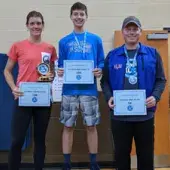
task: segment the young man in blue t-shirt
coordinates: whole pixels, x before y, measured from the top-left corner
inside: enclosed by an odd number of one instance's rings
[[[63,66],[64,60],[92,60],[94,63],[94,69],[92,74],[94,74],[94,84],[63,84],[62,101],[61,106],[61,110],[60,121],[64,124],[64,128],[62,136],[62,145],[64,157],[64,165],[63,169],[71,170],[71,163],[70,159],[71,155],[73,140],[73,126],[75,125],[79,108],[79,105],[81,110],[84,123],[87,128],[87,139],[91,164],[90,165],[91,170],[93,169],[98,170],[99,167],[96,161],[96,157],[98,146],[98,137],[96,127],[100,121],[100,115],[98,101],[98,94],[97,89],[96,78],[100,77],[102,72],[101,71],[104,65],[104,54],[102,42],[101,38],[96,35],[84,30],[84,25],[87,19],[87,7],[83,4],[77,1],[71,8],[70,13],[70,17],[73,23],[74,28],[73,32],[63,38],[59,42],[59,47],[58,76],[63,76],[64,72]]]

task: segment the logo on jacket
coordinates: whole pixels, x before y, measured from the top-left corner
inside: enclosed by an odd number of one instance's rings
[[[122,64],[115,64],[114,66],[114,70],[115,68],[117,70],[122,68]]]

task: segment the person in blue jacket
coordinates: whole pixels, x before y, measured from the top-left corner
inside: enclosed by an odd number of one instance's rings
[[[87,19],[87,6],[79,2],[77,2],[72,5],[70,12],[70,17],[73,23],[74,29],[69,35],[67,35],[59,41],[59,49],[58,72],[58,76],[63,76],[64,71],[63,68],[63,60],[90,60],[94,61],[94,68],[93,73],[95,78],[93,84],[63,84],[62,97],[60,119],[61,123],[65,125],[64,126],[62,137],[62,145],[64,157],[64,165],[63,169],[67,170],[71,169],[71,163],[70,159],[72,150],[73,138],[73,128],[76,122],[79,106],[81,110],[84,123],[87,128],[87,140],[89,151],[90,162],[91,162],[90,166],[91,170],[98,170],[99,167],[96,161],[96,156],[98,148],[98,137],[96,127],[100,122],[100,114],[99,110],[97,86],[96,82],[96,78],[100,77],[104,66],[104,52],[101,38],[95,34],[91,33],[84,29],[84,25]]]
[[[122,25],[122,33],[125,43],[121,46],[110,51],[105,59],[105,63],[103,71],[103,75],[101,81],[101,86],[107,102],[109,107],[111,111],[111,126],[115,149],[115,155],[116,165],[119,170],[130,170],[131,163],[130,162],[130,156],[132,145],[132,139],[134,138],[136,147],[137,157],[137,170],[154,170],[154,115],[157,103],[160,99],[161,95],[165,88],[166,80],[163,67],[162,60],[158,52],[155,48],[145,45],[139,42],[140,37],[142,32],[141,24],[138,18],[130,16],[125,18]],[[115,107],[113,97],[113,91],[118,90],[136,90],[141,89],[145,90],[146,94],[146,103],[147,111],[146,115],[115,115],[113,111]]]

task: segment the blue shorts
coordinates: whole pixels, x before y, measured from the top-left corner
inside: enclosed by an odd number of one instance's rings
[[[100,123],[100,114],[99,109],[98,98],[95,96],[78,96],[80,95],[73,96],[69,96],[63,95],[62,98],[61,107],[60,118],[60,122],[62,123],[67,127],[71,127],[75,125],[76,123],[78,113],[79,109],[80,108],[82,115],[84,124],[88,126],[94,126]]]

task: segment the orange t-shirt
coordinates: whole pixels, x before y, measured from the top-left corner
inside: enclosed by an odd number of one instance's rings
[[[44,59],[48,59],[50,63],[55,61],[57,58],[55,47],[47,43],[43,42],[39,44],[37,44],[33,43],[28,40],[22,40],[24,41],[20,41],[13,44],[8,54],[8,57],[13,60],[17,62],[18,62],[19,69],[18,73],[17,82],[17,86],[18,86],[20,82],[36,82],[39,76],[37,71],[37,67]]]

